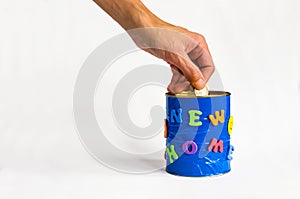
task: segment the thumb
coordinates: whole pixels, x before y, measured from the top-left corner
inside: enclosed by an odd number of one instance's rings
[[[183,74],[193,87],[194,87],[199,90],[204,88],[206,84],[206,81],[203,75],[198,67],[194,64],[186,53],[179,55],[168,56],[172,59],[166,61],[176,66]]]

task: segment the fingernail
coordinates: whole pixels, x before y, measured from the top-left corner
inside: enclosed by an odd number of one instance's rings
[[[205,86],[205,81],[204,83],[203,79],[199,79],[195,84],[194,82],[194,86],[196,89],[200,89],[199,90],[204,88]]]

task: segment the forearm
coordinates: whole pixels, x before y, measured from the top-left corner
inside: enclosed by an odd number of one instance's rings
[[[145,5],[139,0],[94,0],[95,4],[96,3],[107,13],[116,21],[126,30],[137,28],[148,27],[154,27],[159,24],[164,23],[160,19],[147,9]]]
[[[170,24],[160,19],[147,9],[145,5],[139,0],[94,0],[98,5],[116,21],[126,30],[138,47],[150,53],[155,56],[164,60],[173,66],[176,70],[172,78],[171,83],[168,87],[169,92],[174,93],[178,93],[183,91],[192,89],[194,87],[199,90],[204,88],[207,81],[210,77],[214,70],[214,64],[203,36],[197,33],[189,31],[184,28]],[[128,31],[137,28],[143,28],[136,31]],[[144,28],[146,27],[156,27],[154,28]]]

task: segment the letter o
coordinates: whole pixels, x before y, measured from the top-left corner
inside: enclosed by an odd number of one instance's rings
[[[198,148],[196,143],[192,141],[187,141],[183,143],[182,148],[183,152],[190,155],[196,153],[197,149]],[[191,145],[191,150],[189,150],[189,148]]]

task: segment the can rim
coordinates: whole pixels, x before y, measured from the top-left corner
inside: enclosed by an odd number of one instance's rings
[[[231,95],[231,93],[226,91],[209,91],[209,95],[203,96],[187,95],[189,94],[185,95],[184,94],[182,95],[178,95],[172,94],[169,92],[168,91],[165,95],[169,97],[180,98],[210,98],[214,97],[229,96]]]

